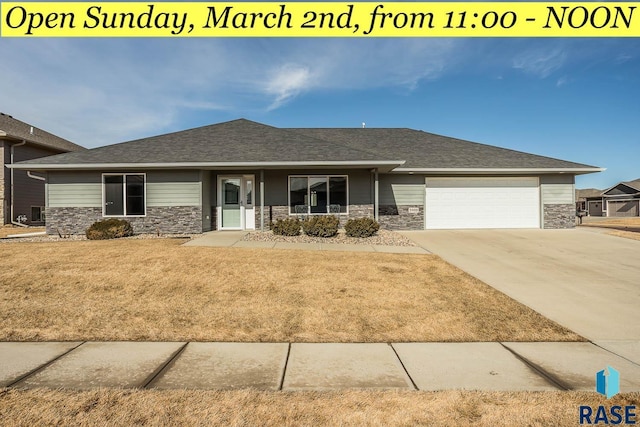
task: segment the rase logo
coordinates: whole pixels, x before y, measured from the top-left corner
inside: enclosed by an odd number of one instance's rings
[[[618,425],[622,424],[629,425],[636,425],[636,407],[632,405],[623,406],[619,405],[615,405],[608,407],[601,405],[596,408],[589,406],[583,405],[579,407],[579,423],[582,425]],[[609,365],[606,370],[602,370],[596,373],[596,391],[609,399],[620,392],[620,373]]]
[[[610,366],[607,366],[608,372],[608,376],[603,369],[596,373],[596,391],[601,394],[606,396],[608,399],[614,396],[619,393],[619,388],[620,376],[618,371]]]

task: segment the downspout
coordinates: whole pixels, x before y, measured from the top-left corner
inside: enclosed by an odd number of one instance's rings
[[[44,181],[46,181],[46,178],[40,176],[34,175],[33,175],[31,171],[27,171],[27,176],[33,179]]]
[[[27,225],[18,222],[14,220],[14,170],[15,169],[11,168],[11,175],[10,173],[11,180],[11,184],[10,188],[11,194],[10,220],[11,224],[23,227],[27,227]],[[15,147],[22,146],[26,144],[26,139],[21,142],[16,144],[11,145],[10,152],[10,164],[13,165],[14,161]]]

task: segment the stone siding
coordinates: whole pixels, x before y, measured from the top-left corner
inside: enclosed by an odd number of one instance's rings
[[[153,234],[157,233],[166,234],[191,234],[202,233],[202,211],[200,206],[175,206],[170,207],[147,207],[147,217],[120,217],[129,221],[132,225],[136,234]],[[66,234],[84,234],[87,228],[94,222],[106,219],[102,214],[101,208],[72,207],[58,208],[48,207],[46,211],[46,230],[48,234],[57,234],[58,232]]]
[[[408,206],[386,205],[379,205],[379,222],[382,228],[393,230],[424,230],[424,207],[421,205]],[[409,209],[415,210],[417,207],[418,213],[410,213]]]
[[[544,220],[543,228],[548,229],[561,229],[574,228],[576,220],[575,211],[575,205],[571,204],[545,204],[543,208]]]

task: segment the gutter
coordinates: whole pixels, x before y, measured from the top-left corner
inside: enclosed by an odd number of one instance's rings
[[[593,167],[561,168],[404,168],[400,167],[393,170],[392,173],[406,173],[410,174],[414,173],[442,175],[449,174],[475,175],[490,174],[548,174],[559,173],[582,174],[606,171],[606,168]]]
[[[26,228],[28,225],[14,221],[14,192],[15,194],[14,188],[15,184],[14,175],[14,170],[12,167],[14,163],[15,147],[21,146],[25,145],[27,141],[23,140],[22,142],[16,144],[12,144],[10,148],[10,164],[9,166],[11,170],[11,184],[10,188],[11,194],[10,220],[11,224]]]
[[[376,160],[360,160],[358,161],[296,161],[274,162],[189,162],[153,163],[119,163],[55,164],[23,163],[6,166],[15,169],[38,171],[55,170],[93,170],[144,169],[212,169],[223,170],[246,169],[252,168],[259,169],[304,168],[314,168],[325,169],[345,167],[362,168],[377,168],[387,172],[405,163],[405,161],[399,160],[380,161]]]

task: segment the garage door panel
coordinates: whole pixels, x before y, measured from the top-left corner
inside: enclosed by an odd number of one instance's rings
[[[537,178],[531,177],[524,178],[426,178],[426,196],[425,215],[426,229],[486,228],[540,228],[540,212],[539,183]]]
[[[615,201],[608,201],[608,212],[609,216],[629,217],[633,217],[638,216],[639,211],[639,202],[636,200],[627,200],[625,201],[619,200]]]

